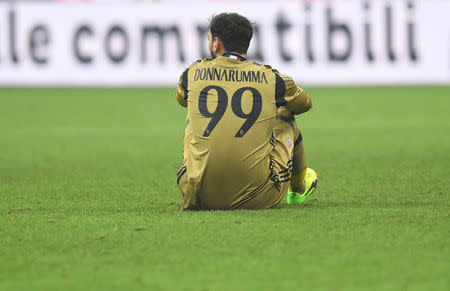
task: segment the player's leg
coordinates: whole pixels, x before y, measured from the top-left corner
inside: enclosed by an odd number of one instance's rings
[[[293,152],[293,156],[292,171],[290,183],[290,190],[287,195],[287,203],[302,203],[307,197],[313,193],[317,185],[317,175],[313,169],[307,167],[304,147],[303,138],[300,131],[298,129],[298,136],[297,136]]]
[[[299,135],[297,138],[295,146],[294,145],[293,156],[292,171],[290,183],[290,188],[292,192],[303,193],[305,189],[305,185],[304,180],[307,168],[305,154],[304,149],[304,145],[301,134],[299,131]]]

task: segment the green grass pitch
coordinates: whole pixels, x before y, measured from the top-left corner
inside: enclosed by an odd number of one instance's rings
[[[449,251],[450,87],[371,87],[367,88],[310,88],[315,107],[310,112],[297,118],[304,137],[308,163],[319,175],[318,189],[304,205],[288,205],[284,202],[275,209],[260,211],[224,211],[180,212],[181,197],[176,186],[176,173],[181,161],[182,138],[184,129],[185,109],[177,105],[173,89],[22,89],[0,88],[0,290],[336,290],[449,290],[450,258]]]

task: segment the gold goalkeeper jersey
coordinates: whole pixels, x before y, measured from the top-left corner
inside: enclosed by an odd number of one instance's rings
[[[270,153],[274,146],[272,135],[273,127],[278,108],[284,106],[295,115],[308,111],[312,104],[309,95],[290,78],[265,65],[261,65],[234,55],[226,55],[211,59],[205,59],[195,62],[182,73],[176,92],[178,102],[188,109],[187,118],[186,135],[190,139],[185,142],[183,166],[178,175],[178,181],[184,174],[188,187],[184,207],[188,207],[186,200],[193,200],[192,204],[199,203],[208,208],[236,208],[247,199],[256,195],[268,183],[274,183],[270,179]]]

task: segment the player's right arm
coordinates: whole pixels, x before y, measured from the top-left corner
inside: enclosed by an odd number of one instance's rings
[[[277,106],[284,106],[295,115],[297,115],[308,111],[312,106],[312,101],[308,93],[294,82],[293,79],[285,75],[276,72],[276,94]]]
[[[181,106],[182,105],[183,107],[187,107],[188,88],[187,87],[188,76],[189,68],[188,68],[184,70],[184,71],[181,75],[177,86],[176,93],[177,100]]]

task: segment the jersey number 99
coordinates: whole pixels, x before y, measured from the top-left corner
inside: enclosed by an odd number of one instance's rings
[[[257,120],[262,110],[262,99],[261,95],[257,89],[250,87],[242,87],[235,91],[231,99],[231,107],[233,112],[236,116],[246,120],[234,136],[236,137],[243,137]],[[228,94],[222,87],[211,85],[206,87],[200,92],[198,106],[200,113],[205,117],[211,119],[204,132],[202,137],[208,137],[217,125],[225,113],[228,105]],[[251,91],[253,98],[253,103],[250,111],[247,115],[242,108],[242,97],[245,91]],[[208,92],[211,90],[216,90],[218,98],[217,106],[214,112],[209,111],[207,106]]]

